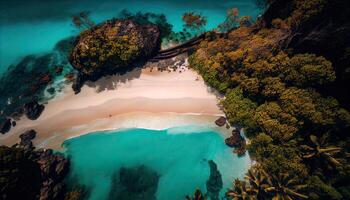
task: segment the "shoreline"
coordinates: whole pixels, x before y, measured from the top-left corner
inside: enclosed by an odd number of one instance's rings
[[[34,145],[40,148],[51,148],[57,150],[62,149],[61,144],[67,139],[89,133],[107,130],[116,130],[122,128],[143,128],[155,130],[187,125],[204,125],[215,128],[215,121],[218,116],[223,116],[224,114],[219,105],[220,95],[205,84],[202,78],[193,70],[188,68],[187,59],[182,64],[174,67],[175,64],[160,63],[169,67],[159,69],[158,63],[149,63],[143,68],[135,69],[123,75],[117,75],[104,77],[95,82],[89,82],[84,86],[79,94],[74,94],[70,84],[65,86],[61,94],[48,101],[42,114],[37,120],[31,121],[24,117],[17,121],[17,125],[12,128],[10,132],[4,135],[0,135],[0,144],[10,146],[19,141],[18,136],[26,130],[34,129],[37,133],[37,137],[33,141]],[[179,62],[174,59],[170,62]],[[225,131],[221,130],[220,133]]]

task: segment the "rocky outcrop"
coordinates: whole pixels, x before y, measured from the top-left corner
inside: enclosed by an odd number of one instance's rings
[[[37,133],[33,130],[28,130],[30,131],[27,131],[23,133],[19,136],[20,140],[19,146],[26,150],[33,150],[34,148],[33,143],[32,145],[32,140],[35,138],[36,134]]]
[[[146,61],[157,53],[160,48],[160,32],[158,26],[149,24],[150,25],[141,25],[131,20],[109,20],[89,30],[83,31],[76,40],[75,45],[70,55],[70,62],[73,67],[79,71],[80,81],[81,83],[76,83],[75,86],[81,86],[85,80],[89,80],[94,81],[98,79],[102,76],[118,73],[123,73],[130,70],[139,64]],[[75,87],[76,90],[77,92],[79,87]]]
[[[222,116],[218,118],[215,122],[216,125],[221,127],[225,125],[226,123],[226,118]]]
[[[11,127],[11,119],[7,118],[5,119],[0,120],[0,133],[4,134],[10,131]]]
[[[67,159],[63,155],[57,154],[53,154],[53,150],[39,150],[38,153],[38,162],[40,166],[43,181],[42,186],[40,190],[40,200],[62,199],[64,192],[64,185],[63,181],[64,177],[68,174],[69,168],[69,163]]]
[[[38,102],[34,101],[27,103],[24,106],[24,113],[28,119],[33,120],[35,120],[40,116],[44,109],[45,108],[44,105],[40,105]]]
[[[40,149],[36,150],[32,142],[36,135],[35,130],[29,130],[20,135],[20,143],[10,147],[0,146],[4,148],[0,150],[9,151],[4,153],[8,158],[4,159],[0,159],[0,169],[7,173],[6,177],[10,177],[12,189],[2,190],[5,196],[14,196],[18,199],[28,199],[51,200],[60,200],[64,198],[65,188],[64,179],[68,173],[69,169],[69,160],[65,158],[62,154],[55,153],[50,149]],[[21,191],[23,190],[26,192],[22,194],[17,194],[13,191]],[[31,173],[35,174],[35,179],[31,178]],[[12,170],[16,170],[16,173],[12,173]],[[6,184],[6,182],[0,182],[0,187],[2,183]],[[19,188],[17,187],[24,187],[29,189]],[[31,168],[28,167],[30,163]],[[30,170],[29,174],[27,170]],[[30,193],[30,196],[26,195]]]
[[[222,176],[220,172],[217,168],[217,166],[215,162],[211,160],[208,162],[210,169],[210,174],[209,178],[206,183],[207,193],[211,200],[219,200],[219,193],[223,186]]]
[[[231,137],[225,139],[225,144],[232,148],[235,148],[235,150],[234,152],[238,154],[240,156],[245,154],[246,150],[246,143],[244,137],[242,136],[241,135],[239,131],[235,129],[235,130],[232,131],[232,136],[229,136]]]

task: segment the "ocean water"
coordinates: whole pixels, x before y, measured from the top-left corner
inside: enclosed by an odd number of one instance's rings
[[[133,168],[139,166],[144,166],[159,174],[158,186],[155,194],[158,200],[183,200],[186,194],[192,194],[197,187],[206,192],[206,182],[209,178],[210,172],[208,161],[213,160],[217,165],[223,180],[223,189],[220,191],[222,196],[228,187],[232,187],[232,181],[236,178],[242,178],[250,164],[250,160],[248,156],[238,157],[232,153],[232,149],[226,146],[221,135],[212,129],[193,126],[195,127],[180,127],[163,130],[129,129],[123,130],[93,133],[68,140],[63,143],[66,148],[65,154],[71,158],[71,169],[68,181],[76,181],[90,190],[89,200],[100,200],[109,199],[110,192],[116,190],[112,183],[112,178],[122,167],[129,168]]]
[[[256,0],[233,0],[229,1],[225,0],[133,0],[126,1],[122,0],[107,0],[103,1],[97,0],[45,0],[0,0],[0,74],[5,72],[9,66],[17,63],[26,56],[34,54],[37,55],[48,53],[53,50],[56,43],[70,36],[78,35],[79,31],[71,24],[71,16],[82,11],[86,11],[90,12],[92,20],[98,23],[110,18],[118,16],[121,10],[126,9],[132,12],[151,12],[159,14],[165,14],[168,20],[173,26],[173,31],[181,31],[183,26],[181,17],[184,12],[193,11],[205,15],[208,19],[207,30],[214,28],[224,20],[227,9],[235,7],[239,9],[241,16],[249,15],[255,18],[262,12],[262,8],[257,6]]]

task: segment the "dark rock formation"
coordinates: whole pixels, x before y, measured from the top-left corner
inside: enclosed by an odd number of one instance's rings
[[[38,158],[38,162],[40,166],[42,179],[43,179],[43,183],[40,192],[40,200],[62,199],[64,192],[64,185],[63,181],[64,177],[68,174],[69,168],[69,163],[67,159],[63,156],[59,154],[53,154],[52,150],[44,150],[40,152]]]
[[[43,149],[35,150],[32,144],[32,138],[34,140],[36,133],[33,129],[20,135],[20,143],[11,147],[0,146],[0,171],[1,177],[0,182],[1,194],[1,198],[6,197],[3,199],[23,199],[56,200],[62,200],[65,192],[65,186],[63,181],[69,170],[69,162],[63,155],[55,153],[50,149],[46,150]]]
[[[232,136],[229,136],[231,137],[225,139],[225,144],[232,148],[235,148],[234,153],[238,154],[239,156],[243,156],[245,154],[246,150],[246,143],[244,137],[242,137],[239,131],[235,129],[235,130],[232,131]]]
[[[19,136],[20,140],[20,144],[19,142],[20,147],[21,147],[26,150],[33,150],[34,148],[32,142],[32,141],[35,137],[36,136],[36,132],[34,130],[31,130],[27,131],[23,133]]]
[[[10,131],[11,127],[11,119],[7,118],[5,119],[0,120],[0,133],[4,134]]]
[[[230,147],[239,147],[244,140],[244,138],[240,135],[239,131],[235,130],[232,131],[232,136],[229,136],[231,137],[225,139],[225,143]]]
[[[160,33],[158,26],[148,24],[142,25],[138,24],[131,20],[109,20],[89,30],[83,31],[77,38],[73,49],[70,56],[70,62],[74,68],[78,70],[80,73],[81,78],[75,87],[76,91],[87,80],[94,81],[105,75],[119,73],[123,73],[130,70],[140,63],[144,63],[148,59],[156,54],[160,48]]]
[[[144,166],[141,166],[133,168],[121,168],[119,173],[115,174],[112,181],[112,189],[110,193],[110,200],[117,199],[139,200],[137,199],[156,200],[156,193],[158,186],[159,177],[160,177],[157,173],[150,169]]]
[[[12,121],[12,125],[14,128],[17,124],[16,121]]]
[[[44,109],[45,108],[44,105],[37,104],[39,103],[35,101],[31,101],[33,102],[27,103],[24,105],[24,113],[27,117],[27,118],[31,120],[35,120],[40,116]]]
[[[216,125],[221,127],[225,125],[226,123],[226,118],[222,116],[218,118],[215,122]]]
[[[216,164],[213,160],[208,161],[208,162],[210,169],[210,175],[208,180],[206,183],[207,190],[207,194],[210,198],[212,200],[219,200],[219,193],[223,186],[222,176],[218,169]]]

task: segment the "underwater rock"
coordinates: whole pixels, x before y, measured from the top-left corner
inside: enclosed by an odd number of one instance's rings
[[[61,75],[63,70],[63,67],[61,66],[56,66],[55,71],[55,72],[57,75]]]
[[[160,48],[160,32],[158,26],[149,24],[145,24],[141,25],[131,20],[109,20],[93,28],[82,32],[77,38],[75,42],[75,46],[70,55],[70,62],[74,68],[80,72],[84,80],[89,80],[94,81],[98,79],[102,76],[118,73],[124,73],[132,69],[137,65],[146,61],[157,53]]]
[[[211,200],[219,200],[219,193],[223,186],[222,176],[218,169],[217,170],[217,166],[215,162],[211,160],[208,161],[208,162],[210,169],[210,174],[209,178],[206,183],[207,193]]]
[[[151,200],[156,200],[156,192],[158,187],[159,177],[158,173],[142,165],[137,167],[131,168],[121,168],[119,172],[114,175],[112,182],[112,189],[109,196],[111,200],[116,199],[121,199],[136,200],[140,199]]]
[[[11,127],[11,119],[7,118],[0,121],[0,133],[4,134],[10,131]]]
[[[45,107],[44,105],[40,105],[38,102],[34,101],[27,103],[24,106],[24,113],[27,117],[27,118],[31,120],[35,120],[40,116],[43,111]]]
[[[225,125],[226,123],[226,118],[222,116],[218,118],[215,122],[216,125],[221,127]]]

